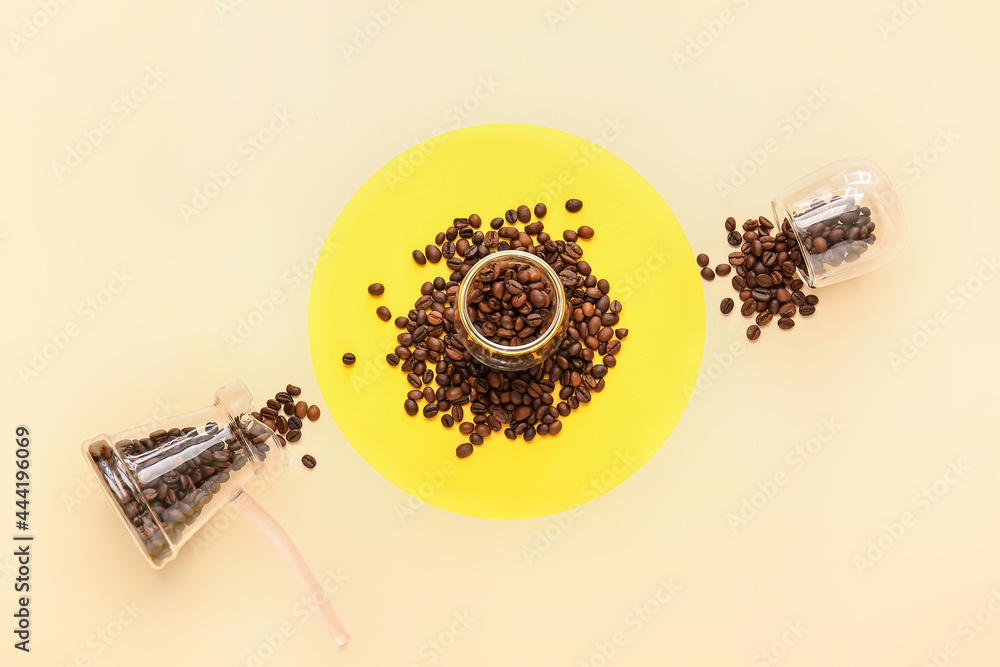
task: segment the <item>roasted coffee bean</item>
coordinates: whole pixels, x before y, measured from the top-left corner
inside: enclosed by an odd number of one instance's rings
[[[419,250],[412,250],[412,256],[414,260],[417,264],[422,265],[426,264],[426,259],[423,253]]]
[[[628,336],[629,330],[626,328],[619,328],[615,330],[615,335],[619,340],[623,339]]]
[[[436,263],[440,261],[442,257],[442,254],[440,250],[437,246],[428,244],[425,248],[424,253],[427,261],[432,263]]]
[[[407,399],[404,403],[404,408],[407,414],[411,416],[416,415],[419,410],[419,405],[412,399]]]
[[[307,412],[308,406],[304,401],[299,401],[295,406],[295,416],[301,418],[305,417]]]
[[[468,220],[470,226],[475,229],[479,229],[482,224],[482,217],[474,213],[469,215]]]
[[[504,219],[500,217],[496,217],[491,220],[490,225],[491,229],[496,230],[500,229],[504,224]]]
[[[379,306],[376,311],[377,316],[383,321],[389,321],[392,317],[390,310],[384,306]]]
[[[812,294],[807,296],[806,296],[805,300],[808,305],[815,306],[819,301],[818,296]]]
[[[306,454],[301,459],[302,464],[307,468],[311,469],[315,468],[317,464],[317,461],[314,456]]]
[[[738,247],[742,244],[742,237],[737,231],[732,231],[728,234],[727,241],[731,246]]]
[[[783,317],[778,320],[778,327],[782,329],[789,329],[794,327],[795,323],[793,319],[787,317]]]
[[[387,363],[391,366],[397,366],[400,360],[398,355],[394,354],[395,353],[391,353],[386,355],[386,359]]]
[[[726,298],[722,300],[720,305],[720,309],[723,314],[729,314],[733,310],[734,306],[734,302],[732,298]]]
[[[474,449],[473,445],[470,443],[463,443],[456,448],[456,455],[460,458],[465,458],[469,456],[473,453]]]
[[[815,313],[815,306],[806,303],[799,307],[799,314],[803,316],[810,316]]]
[[[708,267],[705,267],[700,270],[701,276],[704,280],[709,281],[714,280],[715,274],[712,269]]]
[[[760,336],[760,330],[759,326],[755,325],[751,325],[747,330],[746,335],[749,340],[753,341],[757,340]]]
[[[292,416],[287,420],[288,422],[289,429],[301,429],[302,425],[302,419],[296,416]]]
[[[385,290],[384,285],[380,283],[374,283],[368,286],[368,293],[374,296],[378,296],[383,294]]]
[[[439,411],[436,403],[429,403],[424,406],[422,413],[425,418],[432,418],[436,416]]]
[[[715,269],[716,273],[720,276],[724,276],[728,275],[731,271],[731,266],[728,264],[718,264]]]
[[[508,224],[514,224],[518,221],[518,216],[517,211],[513,209],[509,209],[505,214],[505,218]]]
[[[763,326],[770,322],[773,317],[772,313],[766,311],[758,313],[755,321],[758,326]]]
[[[443,414],[440,419],[442,424],[445,428],[449,428],[453,427],[455,423],[455,419],[449,414]]]
[[[315,405],[311,405],[308,409],[306,414],[307,418],[311,421],[317,421],[321,415],[319,407]]]
[[[517,220],[523,223],[529,222],[531,218],[531,210],[525,205],[519,205],[516,211]]]
[[[707,267],[710,261],[709,256],[703,253],[697,256],[696,259],[698,266],[703,267]]]
[[[534,215],[538,218],[542,218],[546,215],[547,211],[547,206],[543,203],[540,202],[535,205],[534,210]]]
[[[297,429],[289,429],[285,435],[288,442],[297,442],[301,437],[301,430]]]
[[[356,361],[356,356],[352,353],[345,353],[342,358],[343,363],[348,366],[353,365]]]
[[[286,391],[291,397],[297,396],[301,394],[301,389],[295,385],[289,384],[286,387]]]
[[[796,306],[791,303],[784,303],[779,309],[779,314],[783,317],[791,317],[795,315],[797,310]]]
[[[586,239],[591,239],[595,236],[595,230],[588,226],[582,226],[577,229],[577,233],[579,238]]]
[[[582,209],[583,203],[581,200],[573,198],[566,201],[565,206],[566,210],[572,213],[578,212]]]

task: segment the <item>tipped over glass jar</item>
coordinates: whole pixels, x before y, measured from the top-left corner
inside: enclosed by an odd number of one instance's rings
[[[886,264],[899,254],[906,242],[906,231],[903,211],[891,182],[883,170],[870,160],[858,157],[835,162],[817,170],[784,189],[771,201],[776,223],[786,232],[786,225],[795,236],[803,253],[803,263],[799,267],[800,278],[812,288],[834,284],[866,274]]]

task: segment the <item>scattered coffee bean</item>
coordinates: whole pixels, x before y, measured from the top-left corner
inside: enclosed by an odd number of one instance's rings
[[[386,355],[386,359],[387,363],[391,366],[396,366],[399,364],[400,360],[399,356],[393,353],[391,353]]]
[[[298,441],[301,437],[301,429],[291,429],[284,435],[288,441],[293,443]]]
[[[573,198],[566,201],[565,206],[566,210],[572,213],[577,212],[581,210],[583,206],[583,202],[581,200]]]
[[[456,453],[459,458],[465,458],[472,454],[474,450],[473,444],[469,443],[463,443],[456,448]]]
[[[789,329],[794,327],[795,323],[793,319],[787,317],[783,317],[778,320],[778,327],[782,329]]]
[[[720,264],[716,266],[715,271],[719,276],[724,276],[728,275],[731,271],[731,266],[728,264]]]
[[[535,205],[534,210],[534,215],[538,218],[542,218],[546,215],[547,211],[547,206],[543,203],[540,202]]]
[[[710,262],[710,257],[706,254],[702,253],[697,256],[696,260],[699,267],[707,267]]]
[[[724,314],[729,314],[733,310],[734,306],[734,300],[731,298],[724,298],[720,305],[721,312]]]
[[[579,238],[586,239],[591,239],[595,236],[595,231],[591,227],[587,226],[582,226],[577,229],[577,233]]]
[[[308,409],[306,414],[307,418],[311,421],[317,421],[320,416],[320,411],[319,407],[315,405],[311,405]]]
[[[291,396],[297,396],[301,394],[301,389],[295,385],[289,384],[286,387],[286,392]]]
[[[302,464],[307,468],[311,469],[315,468],[317,464],[317,460],[311,455],[306,454],[301,459]]]
[[[505,218],[508,224],[515,224],[518,220],[518,216],[517,211],[513,209],[509,209],[505,214]]]
[[[378,296],[383,294],[385,290],[384,285],[380,283],[374,283],[368,286],[368,293],[374,296]]]
[[[516,210],[518,222],[526,223],[531,220],[531,210],[525,205],[520,205]]]
[[[412,255],[415,262],[420,265],[426,265],[426,258],[424,254],[419,250],[413,250]]]
[[[356,356],[352,353],[345,353],[342,358],[343,363],[348,366],[353,365],[356,361]]]
[[[304,401],[299,401],[295,406],[295,416],[301,419],[305,417],[307,412],[308,406]]]
[[[701,273],[702,278],[708,281],[714,280],[715,274],[712,269],[706,266],[706,267],[702,268],[700,273]]]
[[[753,341],[758,339],[760,335],[760,328],[756,325],[751,325],[747,330],[746,335],[749,340]]]
[[[389,321],[392,317],[390,310],[385,306],[379,306],[376,311],[377,316],[383,321]]]

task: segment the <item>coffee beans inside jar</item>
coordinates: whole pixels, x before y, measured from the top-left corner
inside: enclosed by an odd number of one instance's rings
[[[521,204],[492,219],[488,233],[472,232],[470,218],[455,218],[449,227],[434,237],[450,272],[424,283],[386,361],[404,374],[408,384],[403,409],[407,415],[439,420],[444,428],[457,427],[466,440],[456,447],[456,457],[467,458],[492,435],[502,432],[507,439],[530,442],[537,436],[555,435],[562,431],[562,421],[604,389],[609,369],[616,365],[627,330],[619,326],[623,305],[611,297],[609,282],[595,276],[578,241],[587,242],[596,236],[593,228],[586,225],[564,231],[554,239],[544,227],[556,224],[553,212],[542,203],[535,204],[534,215],[548,220],[531,222],[532,209]],[[464,306],[477,332],[498,346],[514,346],[535,341],[546,331],[555,316],[556,290],[562,290],[569,309],[569,322],[554,354],[534,367],[521,371],[500,371],[476,361],[456,334],[455,321]],[[504,250],[519,250],[547,263],[558,276],[558,284],[548,284],[539,268],[512,260],[490,261],[491,253]],[[481,262],[492,262],[475,273],[467,304],[457,303],[460,282]],[[570,215],[583,209],[582,200],[569,199],[564,207]]]

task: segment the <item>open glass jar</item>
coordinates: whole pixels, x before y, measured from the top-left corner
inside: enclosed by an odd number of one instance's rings
[[[798,267],[800,276],[805,283],[814,288],[838,283],[870,272],[886,264],[899,254],[906,242],[906,231],[903,211],[890,179],[875,163],[863,158],[851,158],[830,164],[806,176],[782,191],[772,201],[772,209],[777,223],[785,232],[787,224],[797,239],[803,255],[803,266]]]
[[[135,542],[156,570],[175,558],[179,549],[256,475],[263,475],[266,464],[271,475],[287,465],[282,450],[270,429],[251,416],[253,398],[243,382],[236,381],[218,390],[213,405],[143,427],[134,428],[110,436],[102,435],[83,443],[83,453]]]
[[[455,333],[475,360],[498,370],[513,371],[525,370],[541,363],[558,348],[568,325],[569,311],[563,286],[558,275],[547,262],[530,253],[519,250],[507,250],[494,253],[478,263],[462,280],[457,297],[458,313],[455,322]],[[537,289],[550,295],[548,304],[544,306],[543,321],[536,324],[524,317],[514,318],[509,322],[501,320],[499,312],[502,300],[492,293],[483,292],[483,278],[496,278],[491,272],[516,273],[530,269],[532,281],[517,281],[524,289],[525,300],[532,289]],[[496,340],[503,339],[509,331],[512,335],[505,339],[515,341],[515,345],[503,345]],[[530,327],[532,331],[523,341],[519,334]],[[532,304],[521,305],[524,313],[532,311]]]

